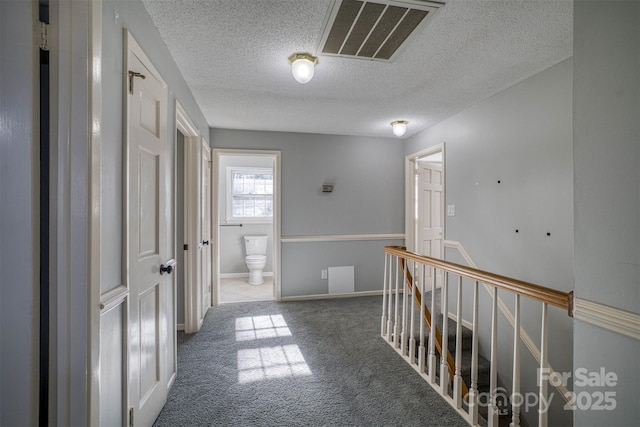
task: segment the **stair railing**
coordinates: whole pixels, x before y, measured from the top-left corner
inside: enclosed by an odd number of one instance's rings
[[[506,319],[514,330],[519,327],[518,335],[520,339],[539,365],[540,362],[540,351],[525,329],[522,325],[516,325],[514,315],[502,299],[498,296],[498,307],[501,313]],[[443,242],[445,247],[456,250],[470,267],[474,268],[478,268],[474,261],[461,243],[457,241],[446,240]],[[566,387],[564,382],[560,381],[551,383],[557,390],[562,398],[570,405],[571,400],[570,396],[572,395]],[[492,294],[492,288],[482,283],[480,283],[487,293],[490,295]],[[549,372],[555,372],[550,363],[548,363]],[[449,315],[450,318],[455,315],[450,312]],[[519,304],[515,305],[519,308]]]
[[[385,251],[385,264],[381,334],[396,351],[455,409],[473,426],[478,425],[479,404],[478,387],[478,307],[478,289],[480,283],[491,287],[492,310],[491,317],[489,396],[487,400],[487,425],[498,426],[498,414],[502,408],[498,408],[497,355],[498,288],[513,293],[515,297],[512,396],[520,394],[520,298],[524,297],[541,303],[541,324],[539,385],[538,402],[547,402],[548,348],[548,306],[554,306],[565,310],[572,317],[572,294],[510,278],[450,262],[413,253],[400,246],[386,246]],[[470,279],[473,285],[472,344],[470,387],[468,391],[461,373],[462,349],[462,307],[463,279]],[[448,350],[448,284],[450,276],[457,276],[456,327],[456,353],[454,361]],[[436,302],[436,275],[438,271],[443,272],[442,291],[442,320],[444,340],[440,334],[435,322]],[[418,359],[415,358],[414,303],[409,313],[408,300],[410,296],[420,309],[420,325]],[[520,407],[523,399],[511,399],[511,426],[518,427],[520,423]],[[546,427],[548,422],[547,410],[539,410],[539,426]],[[441,363],[438,383],[437,378],[436,349],[440,355]],[[431,291],[431,306],[430,311],[422,296]],[[425,326],[429,328],[429,336],[436,338],[426,341]],[[402,299],[402,307],[398,306]]]

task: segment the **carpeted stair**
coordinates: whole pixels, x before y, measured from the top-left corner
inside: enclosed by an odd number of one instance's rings
[[[471,367],[473,334],[471,330],[462,325],[462,352],[461,375],[466,385],[470,388],[471,384]],[[478,355],[478,393],[487,397],[490,389],[490,361],[481,355]],[[456,323],[453,319],[448,319],[447,330],[448,339],[447,341],[448,351],[455,360],[456,348]],[[504,407],[500,407],[501,413],[499,417],[499,426],[504,427],[508,427],[511,420],[511,408],[509,403]],[[436,308],[435,312],[436,324],[441,333],[443,332],[442,317],[440,306],[440,289],[436,289]],[[488,413],[486,405],[480,405],[478,410],[479,414],[479,424],[486,425],[488,417]],[[416,343],[416,360],[418,356],[418,347],[420,343],[419,328],[419,312],[417,312],[414,327],[414,331]],[[436,349],[436,373],[437,381],[439,383],[441,358]],[[431,292],[425,292],[425,300],[430,308],[431,296]],[[426,346],[426,353],[428,353],[429,330],[425,329]],[[465,410],[468,409],[464,401]]]

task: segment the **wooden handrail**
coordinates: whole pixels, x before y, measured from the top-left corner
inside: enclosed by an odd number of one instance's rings
[[[400,259],[401,267],[405,275],[409,289],[413,295],[416,303],[420,308],[422,304],[422,296],[420,290],[416,287],[413,286],[413,279],[411,273],[405,270],[405,259]],[[450,352],[448,350],[446,357],[449,374],[449,378],[453,379],[455,375],[455,362]],[[439,328],[435,325],[435,346],[441,357],[443,352],[442,341],[442,336]],[[428,328],[431,329],[431,321],[432,317],[429,309],[425,302],[424,311],[424,320]],[[462,383],[462,395],[466,402],[467,401],[468,395],[468,388],[463,378]]]
[[[546,287],[503,276],[466,266],[439,259],[433,258],[408,251],[403,246],[385,246],[385,253],[397,256],[401,259],[408,260],[436,267],[442,270],[505,290],[551,305],[567,310],[569,316],[573,315],[572,301],[573,301],[571,293],[564,292]]]

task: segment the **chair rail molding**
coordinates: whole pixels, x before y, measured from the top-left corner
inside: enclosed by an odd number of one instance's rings
[[[640,341],[640,314],[628,311],[581,298],[574,297],[574,303],[573,314],[575,319],[633,338]]]
[[[281,243],[294,243],[317,242],[328,242],[351,241],[389,240],[405,240],[405,234],[368,234],[348,235],[342,234],[340,235],[297,235],[281,236]]]

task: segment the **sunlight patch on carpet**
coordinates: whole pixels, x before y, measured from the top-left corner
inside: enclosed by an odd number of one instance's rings
[[[238,374],[238,380],[240,384],[279,378],[308,376],[312,374],[310,369],[306,362],[297,344],[288,345],[239,350],[237,358]]]
[[[236,341],[248,341],[262,339],[282,337],[287,337],[292,335],[282,315],[268,315],[248,317],[236,318],[236,323],[235,327],[236,335]]]

